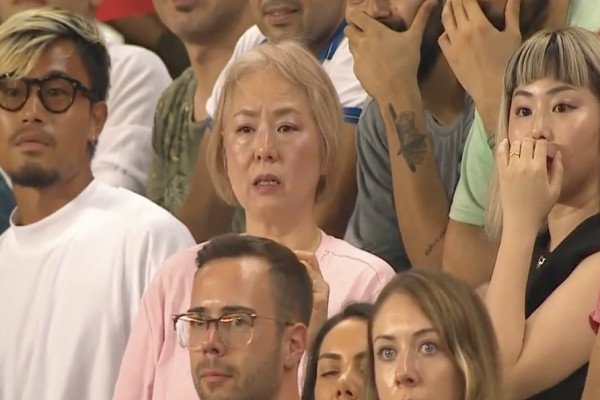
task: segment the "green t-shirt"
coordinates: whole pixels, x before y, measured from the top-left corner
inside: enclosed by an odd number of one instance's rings
[[[152,137],[153,156],[152,169],[149,180],[148,197],[156,203],[175,214],[178,212],[189,185],[190,179],[194,171],[198,152],[202,138],[208,125],[207,121],[197,122],[193,121],[193,101],[196,88],[196,81],[191,69],[188,69],[164,91],[157,107]]]
[[[479,226],[484,226],[484,219],[485,205],[487,201],[489,183],[492,177],[494,165],[493,146],[493,139],[488,136],[480,117],[477,113],[464,149],[461,166],[460,178],[453,199],[450,211],[450,218],[456,221]],[[567,20],[567,25],[583,27],[600,33],[600,0],[571,0]]]

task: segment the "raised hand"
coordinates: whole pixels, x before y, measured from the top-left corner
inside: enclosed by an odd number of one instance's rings
[[[501,31],[495,28],[483,12],[477,0],[447,0],[442,13],[442,21],[445,31],[440,37],[438,41],[440,47],[455,75],[463,87],[474,100],[489,133],[494,132],[498,116],[499,102],[501,94],[503,72],[511,56],[521,43],[522,39],[519,24],[519,17],[521,0],[508,0],[505,9],[505,28]]]
[[[303,251],[294,251],[294,252],[300,261],[306,268],[312,281],[313,289],[313,306],[309,326],[309,342],[312,343],[317,333],[323,324],[327,319],[328,304],[329,298],[329,285],[323,277],[317,260],[314,253]]]
[[[544,223],[553,206],[557,203],[562,187],[563,167],[561,154],[559,150],[549,164],[548,155],[548,142],[544,139],[536,140],[530,137],[526,137],[521,140],[510,143],[505,139],[498,145],[496,159],[499,176],[500,190],[500,195],[503,211],[503,226],[518,229],[532,229],[537,233]]]
[[[385,95],[389,90],[394,90],[392,83],[402,83],[408,80],[416,84],[420,60],[420,52],[423,35],[431,11],[436,4],[436,0],[425,0],[419,8],[409,29],[403,32],[396,32],[378,21],[359,11],[350,11],[347,15],[348,24],[345,29],[345,33],[349,40],[349,47],[354,59],[354,72],[364,88],[372,97],[377,98]]]

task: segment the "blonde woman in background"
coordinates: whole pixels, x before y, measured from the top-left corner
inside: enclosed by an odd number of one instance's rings
[[[412,399],[427,400],[502,400],[501,375],[496,342],[493,329],[483,302],[467,285],[440,271],[419,269],[401,273],[390,282],[381,293],[375,305],[369,329],[371,373],[380,400]]]

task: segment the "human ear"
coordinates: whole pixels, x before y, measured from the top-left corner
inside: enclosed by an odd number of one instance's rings
[[[97,142],[99,136],[103,129],[105,123],[108,117],[108,110],[106,102],[98,102],[92,103],[90,112],[91,114],[91,122],[90,137],[87,139],[92,143]]]
[[[297,368],[303,355],[307,351],[308,343],[308,329],[304,324],[296,323],[291,326],[287,327],[283,336],[283,365],[286,370]]]

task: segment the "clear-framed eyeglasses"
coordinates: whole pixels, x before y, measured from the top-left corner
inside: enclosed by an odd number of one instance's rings
[[[217,318],[209,318],[200,314],[191,312],[174,315],[172,317],[180,346],[188,350],[199,350],[206,339],[211,324],[215,324],[218,335],[220,340],[225,346],[233,348],[242,348],[248,345],[252,340],[254,332],[255,319],[262,319],[279,323],[282,322],[273,318],[259,316],[254,313],[248,313],[240,312],[224,314]],[[292,325],[288,322],[282,323],[285,325]]]
[[[21,110],[28,100],[30,96],[32,86],[37,86],[37,95],[44,108],[50,112],[58,114],[66,112],[73,104],[78,91],[93,102],[100,101],[92,92],[92,91],[76,79],[61,75],[50,75],[40,79],[24,78],[15,78],[10,74],[4,74],[0,76],[0,107],[8,111],[15,112]]]

